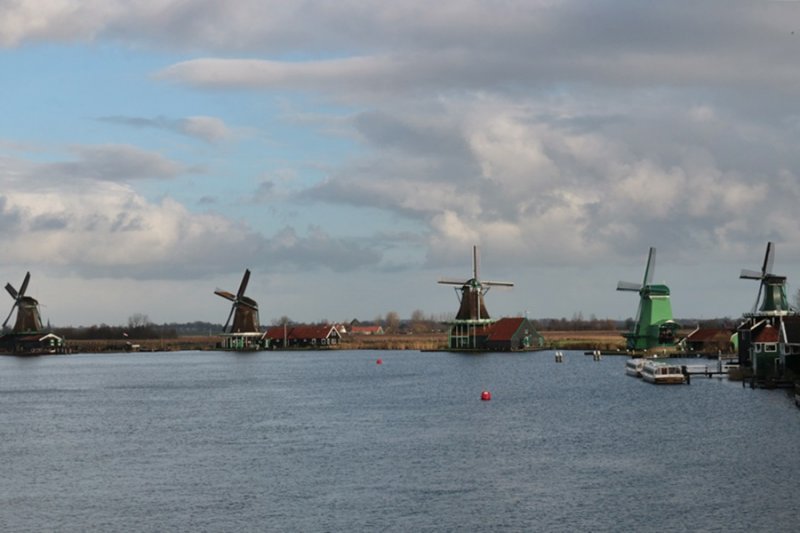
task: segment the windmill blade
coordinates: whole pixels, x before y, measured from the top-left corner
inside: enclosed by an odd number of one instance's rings
[[[218,289],[214,291],[215,294],[231,301],[236,301],[236,296],[228,291],[220,290],[222,289]]]
[[[648,257],[644,278],[643,285],[651,285],[655,269],[656,251],[655,247],[650,247]]]
[[[642,307],[642,302],[640,298],[640,300],[637,309],[634,325],[634,334],[638,336],[640,333],[640,322]]]
[[[478,278],[479,265],[478,262],[478,249],[477,245],[473,245],[473,278],[477,280]]]
[[[742,269],[740,275],[740,279],[748,279],[761,280],[763,277],[762,273],[755,271],[747,269]]]
[[[15,301],[15,302],[12,306],[10,311],[7,317],[3,323],[2,328],[5,328],[18,304],[19,303]]]
[[[630,291],[637,292],[642,289],[642,285],[638,283],[619,281],[617,287],[617,291]]]
[[[512,287],[514,286],[513,282],[501,281],[483,281],[482,280],[481,285],[486,286],[495,286]]]
[[[231,306],[231,310],[223,328],[223,332],[227,332],[228,326],[236,308],[236,303],[235,303]]]
[[[764,261],[762,268],[762,275],[771,274],[774,261],[774,244],[770,241],[768,243]]]
[[[451,278],[443,278],[438,281],[439,284],[455,285],[462,286],[468,283],[469,280],[459,280]]]
[[[250,270],[246,268],[243,278],[236,296],[238,297],[236,298],[240,298],[243,296],[250,278]]]
[[[16,300],[17,299],[19,294],[13,286],[9,283],[5,286],[6,289],[14,300]]]
[[[25,295],[29,281],[30,281],[30,272],[26,272],[26,275],[19,291],[19,297],[23,297]]]
[[[758,305],[761,299],[762,291],[764,287],[764,283],[762,280],[762,282],[759,286],[759,288],[755,302],[753,307],[752,312],[755,313],[758,307]]]

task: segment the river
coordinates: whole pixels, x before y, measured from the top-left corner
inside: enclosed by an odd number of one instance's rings
[[[565,352],[563,364],[554,362],[553,352],[469,355],[407,351],[311,351],[238,354],[218,352],[179,352],[0,358],[0,531],[212,531],[593,531],[796,531],[800,512],[800,412],[784,391],[753,390],[725,379],[694,378],[689,386],[654,386],[625,375],[623,357],[605,357],[599,362],[578,352]],[[491,391],[492,401],[481,401],[481,391]]]

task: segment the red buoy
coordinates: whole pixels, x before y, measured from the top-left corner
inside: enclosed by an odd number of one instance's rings
[[[485,390],[481,392],[481,400],[483,401],[487,401],[491,400],[491,394],[489,391]]]
[[[380,359],[377,359],[376,364],[381,365],[382,363],[382,359],[378,358]]]

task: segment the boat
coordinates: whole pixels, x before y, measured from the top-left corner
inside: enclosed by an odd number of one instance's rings
[[[642,378],[642,368],[645,363],[645,359],[641,358],[631,358],[626,361],[625,370],[625,374],[633,377]]]
[[[647,361],[642,368],[642,379],[650,383],[659,384],[679,384],[686,383],[686,377],[680,365],[651,361]]]

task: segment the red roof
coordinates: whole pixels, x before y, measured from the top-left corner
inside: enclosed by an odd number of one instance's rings
[[[295,326],[289,326],[284,329],[284,326],[276,326],[268,328],[265,336],[270,339],[283,339],[285,335],[289,339],[322,339],[332,337],[339,337],[339,334],[334,325],[299,325]]]
[[[754,342],[765,343],[774,343],[779,341],[779,333],[777,329],[771,325],[768,324],[756,334]]]
[[[490,326],[488,328],[488,340],[495,341],[510,340],[519,329],[525,319],[522,317],[505,317],[495,322]]]
[[[383,332],[382,326],[378,325],[374,325],[370,326],[351,326],[350,331],[352,333],[379,333]]]

